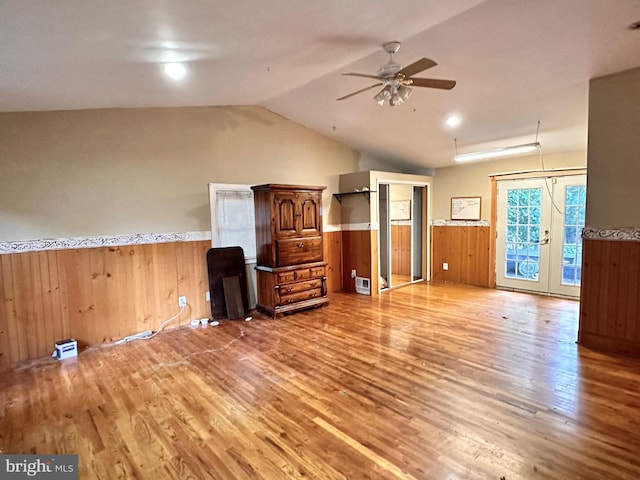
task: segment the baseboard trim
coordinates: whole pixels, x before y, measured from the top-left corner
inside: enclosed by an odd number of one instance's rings
[[[578,334],[578,343],[582,346],[591,349],[611,353],[632,357],[640,357],[640,343],[627,340],[601,336],[600,335],[579,331]]]

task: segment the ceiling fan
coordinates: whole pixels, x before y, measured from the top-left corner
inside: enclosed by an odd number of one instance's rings
[[[449,90],[455,86],[456,82],[452,80],[446,80],[414,77],[412,76],[437,65],[435,61],[427,58],[423,58],[405,67],[393,61],[393,56],[400,48],[400,42],[394,41],[383,44],[383,48],[390,56],[389,61],[378,70],[376,75],[372,75],[356,73],[342,73],[345,75],[376,79],[378,83],[346,95],[337,99],[338,101],[346,99],[379,86],[383,86],[382,90],[372,98],[382,107],[387,101],[391,107],[399,105],[409,98],[413,90],[408,86],[435,88]]]

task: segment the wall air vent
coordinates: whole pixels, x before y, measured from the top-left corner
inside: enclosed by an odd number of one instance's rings
[[[370,279],[368,278],[361,277],[357,277],[355,278],[356,284],[355,282],[356,292],[360,294],[370,295]]]

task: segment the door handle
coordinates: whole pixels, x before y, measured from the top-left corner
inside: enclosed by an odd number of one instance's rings
[[[543,238],[538,242],[540,244],[538,245],[543,245],[548,244],[550,240],[549,237],[549,231],[545,229],[544,234],[545,234]]]

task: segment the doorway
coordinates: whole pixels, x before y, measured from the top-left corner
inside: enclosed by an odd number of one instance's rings
[[[579,297],[582,259],[582,244],[581,233],[585,222],[586,175],[568,175],[559,177],[501,180],[497,182],[496,287],[575,297]]]
[[[422,185],[417,185],[398,183],[378,183],[379,251],[379,291],[423,280],[426,275],[426,266],[427,262],[426,251],[426,187]]]

